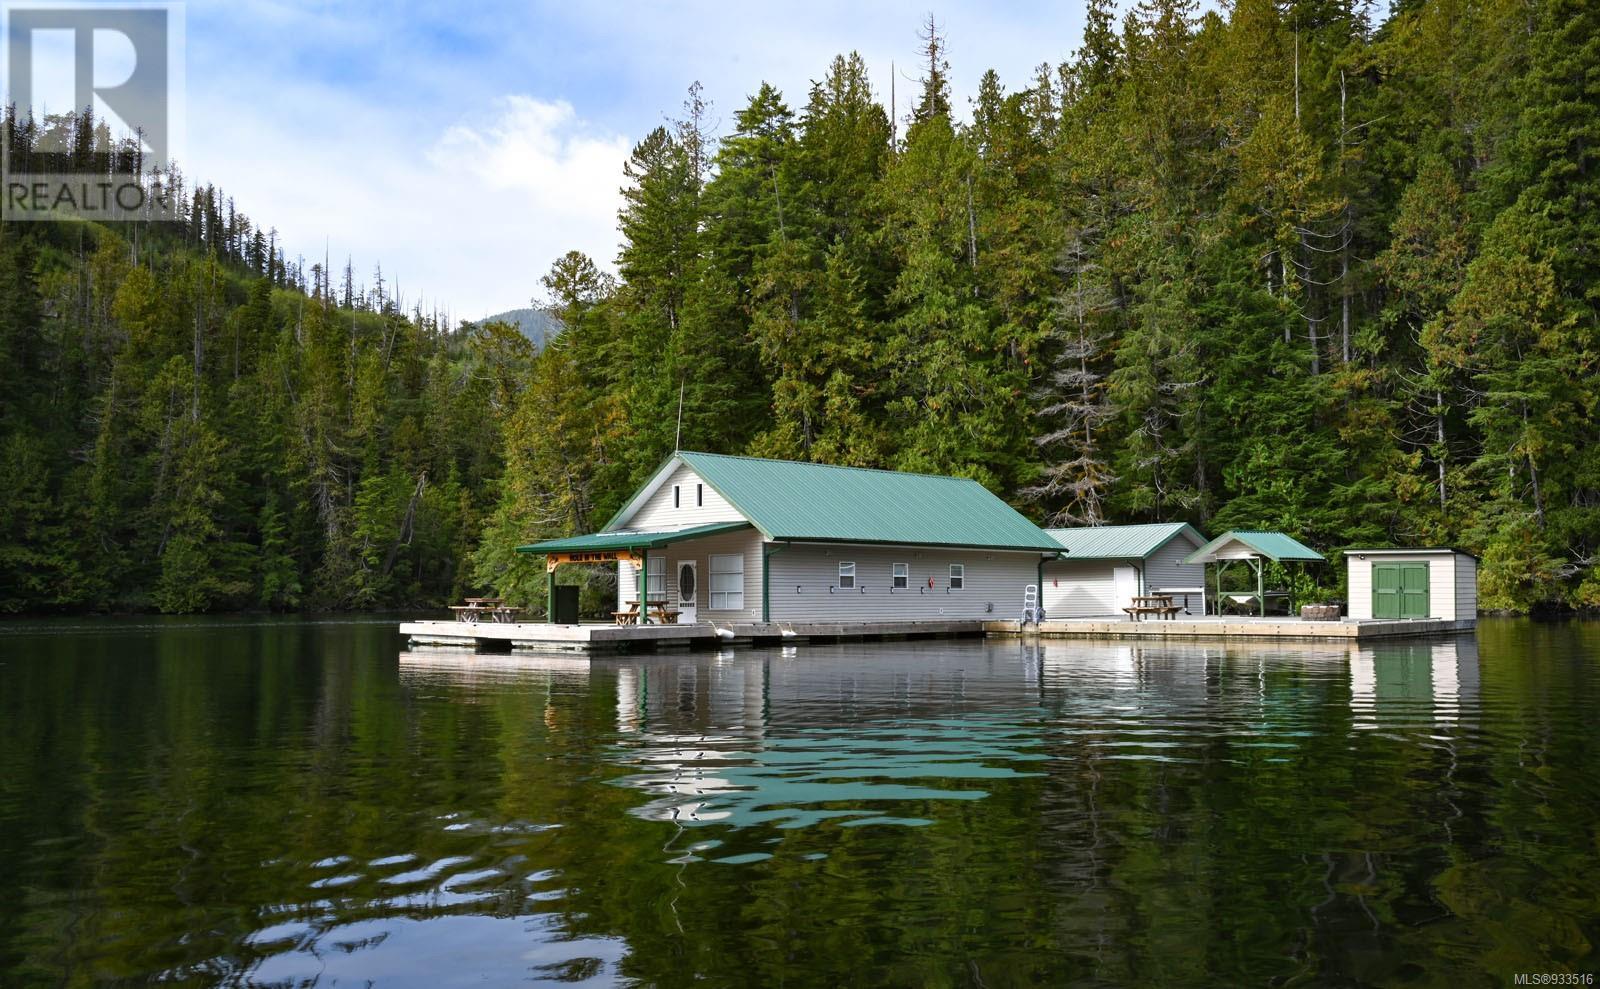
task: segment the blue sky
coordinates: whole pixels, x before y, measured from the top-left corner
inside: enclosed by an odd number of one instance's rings
[[[687,87],[698,79],[724,127],[762,80],[773,82],[796,110],[835,54],[858,49],[867,61],[876,87],[887,100],[891,61],[899,67],[901,113],[915,85],[919,27],[929,8],[925,2],[847,2],[427,3],[387,6],[268,0],[192,0],[186,6],[188,173],[223,186],[251,217],[277,227],[291,256],[354,258],[358,274],[368,279],[376,262],[407,297],[467,319],[528,304],[553,258],[574,247],[610,266],[616,254],[615,216],[623,161],[634,142],[681,107]],[[1080,42],[1083,3],[967,4],[933,10],[948,38],[955,95],[962,108],[984,69],[994,67],[1010,89],[1025,85],[1039,62],[1060,62]]]

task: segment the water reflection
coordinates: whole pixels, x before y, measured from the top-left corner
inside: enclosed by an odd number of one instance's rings
[[[1350,651],[1351,707],[1356,727],[1370,729],[1384,721],[1407,722],[1427,713],[1439,724],[1454,723],[1475,705],[1480,679],[1477,637],[1463,636],[1448,639],[1352,646]]]
[[[1600,626],[1487,622],[1479,637],[1363,646],[1306,643],[922,642],[731,651],[631,659],[400,653],[389,626],[211,622],[202,627],[0,634],[0,869],[0,985],[142,983],[451,985],[573,981],[604,985],[1471,984],[1509,982],[1510,972],[1592,968],[1600,915],[1592,890],[1600,801],[1591,718],[1600,705]]]

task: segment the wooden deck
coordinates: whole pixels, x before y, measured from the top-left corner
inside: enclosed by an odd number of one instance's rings
[[[1452,634],[1473,631],[1477,622],[1437,619],[1316,621],[1287,617],[1193,617],[1184,619],[1132,621],[1114,618],[1056,620],[1020,629],[1017,620],[984,622],[985,633],[992,635],[1035,635],[1047,638],[1170,638],[1191,639],[1214,638],[1252,638],[1350,641]]]

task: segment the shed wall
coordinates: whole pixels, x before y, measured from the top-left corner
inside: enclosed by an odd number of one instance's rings
[[[1459,617],[1475,617],[1475,599],[1472,614],[1459,616],[1456,608],[1457,590],[1457,561],[1464,559],[1470,562],[1470,558],[1459,554],[1446,553],[1368,554],[1364,560],[1353,554],[1347,556],[1348,590],[1348,616],[1353,619],[1369,619],[1373,618],[1372,601],[1372,566],[1378,563],[1425,562],[1429,564],[1429,618],[1455,619]]]
[[[1160,588],[1169,587],[1203,587],[1205,583],[1205,569],[1203,564],[1185,564],[1184,558],[1195,551],[1201,544],[1192,542],[1186,535],[1181,534],[1160,548],[1143,562],[1145,593],[1151,593]]]
[[[1073,561],[1069,560],[1046,562],[1044,569],[1043,603],[1047,619],[1121,616],[1115,597],[1114,569],[1117,561],[1103,560]]]

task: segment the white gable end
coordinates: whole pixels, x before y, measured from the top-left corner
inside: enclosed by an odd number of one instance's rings
[[[655,480],[653,490],[647,487],[629,515],[620,520],[617,528],[647,531],[678,529],[718,522],[746,521],[745,517],[701,479],[694,470],[682,463],[677,463]]]

